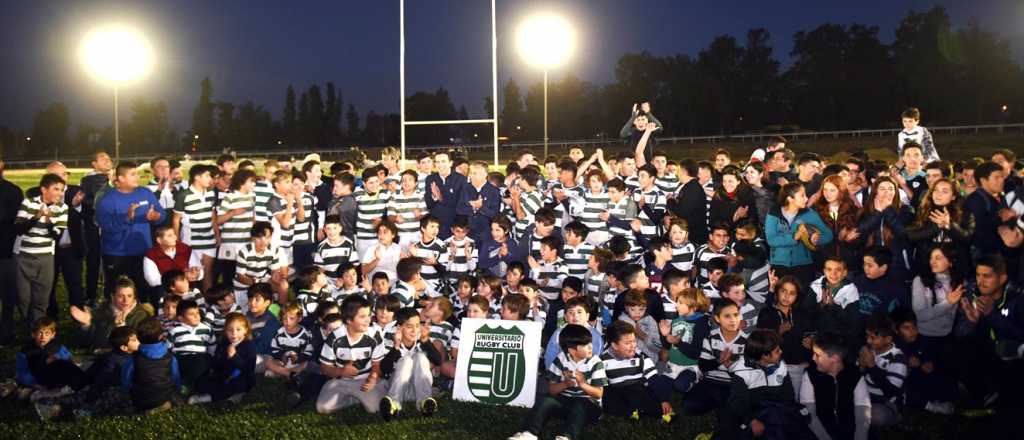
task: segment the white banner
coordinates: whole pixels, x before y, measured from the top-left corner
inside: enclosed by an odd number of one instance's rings
[[[538,364],[541,356],[541,340],[542,324],[532,321],[514,321],[487,319],[467,319],[462,320],[453,398],[458,400],[500,405],[532,407],[535,400]]]

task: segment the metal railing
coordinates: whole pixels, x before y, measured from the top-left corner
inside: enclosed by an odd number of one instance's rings
[[[784,136],[788,141],[807,140],[896,136],[900,128],[874,129],[829,131],[801,131],[702,136],[658,137],[660,145],[707,143],[752,143],[765,142],[777,136]],[[1024,136],[1024,123],[928,127],[933,135],[948,136],[994,134],[1014,134]],[[300,158],[309,153],[318,153],[322,159],[340,159],[355,147],[309,149],[303,148],[264,150],[233,150],[236,157],[289,157]],[[608,138],[548,141],[550,148],[556,150],[579,146],[585,149],[621,146],[623,140],[614,137]],[[156,156],[180,157],[186,154],[193,160],[203,161],[216,159],[220,152],[197,152],[193,153],[176,153],[127,155],[120,159],[146,163]],[[54,159],[34,159],[5,161],[5,166],[10,169],[43,168]],[[59,157],[68,167],[90,167],[91,156]],[[501,142],[502,149],[534,148],[543,146],[543,141]],[[457,144],[457,149],[469,152],[493,149],[493,143]],[[407,152],[437,149],[438,145],[406,146]],[[365,151],[383,148],[358,146]]]

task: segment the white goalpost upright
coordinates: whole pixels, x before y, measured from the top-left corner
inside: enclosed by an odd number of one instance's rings
[[[492,87],[492,112],[493,118],[485,119],[450,120],[430,120],[412,121],[406,120],[405,107],[406,94],[405,89],[405,0],[399,0],[400,5],[400,131],[401,157],[406,160],[406,126],[473,124],[479,124],[484,123],[492,125],[493,133],[493,159],[494,165],[498,165],[498,127],[497,60],[496,15],[495,0],[491,0],[491,44],[492,54],[491,65]]]

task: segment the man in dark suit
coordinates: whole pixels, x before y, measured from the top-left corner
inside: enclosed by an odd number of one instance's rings
[[[81,179],[80,185],[84,196],[82,203],[81,215],[83,219],[86,248],[86,293],[87,301],[95,302],[97,298],[101,255],[100,236],[99,228],[95,220],[95,202],[97,194],[108,189],[110,184],[110,175],[113,168],[113,163],[107,153],[102,151],[95,153],[92,163],[93,170]],[[70,193],[69,189],[66,193]]]
[[[14,232],[14,222],[24,197],[21,188],[3,177],[4,163],[0,159],[0,282],[5,287],[0,294],[0,306],[2,310],[0,317],[0,346],[7,346],[15,342],[13,331],[14,321],[14,311],[18,304],[18,296],[17,289],[13,288],[16,275],[15,261],[12,254],[16,234]]]
[[[467,217],[470,225],[470,236],[479,246],[483,243],[484,237],[490,234],[490,220],[500,212],[501,202],[501,192],[487,180],[488,168],[486,162],[475,162],[470,165],[469,176],[469,182],[465,185],[456,208],[457,215]]]
[[[456,215],[456,209],[467,180],[465,176],[453,171],[451,158],[446,151],[435,154],[434,161],[438,171],[427,177],[425,184],[426,188],[425,201],[430,214],[439,219],[441,225],[439,237],[444,241],[451,236],[451,227]]]
[[[670,212],[686,220],[689,228],[688,235],[691,241],[698,246],[706,243],[708,235],[705,217],[707,213],[705,193],[696,176],[697,172],[697,165],[690,159],[686,159],[680,162],[679,168],[681,176],[679,190],[676,196],[668,199],[667,207]]]
[[[56,298],[57,278],[56,274],[60,274],[64,279],[70,304],[81,308],[85,306],[86,300],[83,289],[82,280],[82,259],[87,255],[82,210],[82,202],[85,195],[80,186],[67,184],[65,192],[64,201],[68,206],[68,226],[58,241],[55,251],[54,262],[54,280],[47,313],[52,318],[57,319],[58,308]],[[47,166],[46,172],[58,175],[68,182],[70,175],[65,165],[58,161],[54,161]],[[26,193],[26,197],[32,198],[40,195],[40,190],[38,186],[29,189]]]

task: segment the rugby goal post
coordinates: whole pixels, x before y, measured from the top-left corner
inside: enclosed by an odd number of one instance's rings
[[[491,64],[492,90],[492,112],[493,118],[485,119],[445,120],[432,120],[412,121],[406,120],[405,105],[406,98],[405,83],[405,0],[399,0],[400,5],[400,133],[401,156],[404,161],[407,157],[406,152],[406,126],[473,124],[491,124],[493,132],[493,165],[498,166],[498,119],[497,52],[495,0],[491,0],[491,47],[492,51]]]

